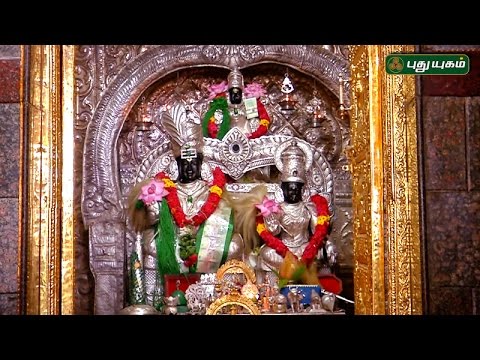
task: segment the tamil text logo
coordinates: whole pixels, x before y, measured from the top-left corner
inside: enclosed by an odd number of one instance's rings
[[[389,54],[386,59],[386,70],[389,74],[412,75],[464,75],[468,73],[470,68],[469,56],[462,54]]]

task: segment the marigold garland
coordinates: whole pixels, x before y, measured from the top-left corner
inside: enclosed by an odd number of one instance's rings
[[[209,194],[206,201],[197,214],[190,218],[187,217],[182,208],[178,196],[176,185],[168,176],[164,171],[159,173],[154,177],[158,181],[163,181],[168,192],[165,198],[173,218],[178,227],[183,228],[190,225],[199,226],[210,217],[217,208],[221,198],[226,181],[226,177],[219,167],[216,167],[213,171],[213,183],[209,190]],[[185,266],[190,267],[196,263],[198,255],[196,254],[189,254],[188,258],[184,262]]]
[[[208,195],[207,200],[197,214],[192,217],[191,219],[187,218],[180,204],[177,191],[176,184],[163,172],[158,173],[155,177],[156,180],[164,182],[166,190],[168,188],[169,193],[166,197],[166,199],[177,226],[181,228],[189,225],[198,226],[208,219],[216,209],[220,201],[226,181],[226,177],[219,167],[216,167],[213,171],[213,182]]]
[[[316,194],[311,197],[311,201],[315,204],[317,212],[317,223],[313,235],[310,237],[309,242],[304,251],[300,259],[307,265],[311,263],[315,257],[320,247],[322,246],[328,232],[330,216],[327,200],[322,196]],[[275,250],[278,254],[284,258],[289,250],[287,246],[277,237],[267,230],[264,222],[264,218],[262,215],[258,215],[256,219],[256,230],[267,246]]]

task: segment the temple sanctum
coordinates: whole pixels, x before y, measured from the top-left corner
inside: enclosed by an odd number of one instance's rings
[[[480,308],[480,45],[187,45],[0,45],[0,242],[0,314],[11,315],[318,315],[476,315]],[[459,56],[451,65],[441,56]],[[436,56],[433,62],[417,60],[422,56]]]

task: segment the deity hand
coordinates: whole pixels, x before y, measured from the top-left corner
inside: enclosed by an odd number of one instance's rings
[[[128,216],[135,231],[143,231],[152,226],[158,221],[160,208],[159,203],[168,193],[163,182],[159,181],[155,178],[147,178],[135,185],[131,191],[128,198]]]
[[[271,233],[276,235],[277,234],[282,230],[282,227],[276,215],[277,214],[272,213],[264,217],[264,221],[267,228]]]
[[[244,260],[244,255],[245,247],[244,242],[242,236],[238,233],[234,233],[232,237],[228,251],[228,254],[227,259],[236,259],[242,261]]]
[[[334,243],[329,240],[327,240],[321,250],[319,258],[323,264],[324,263],[327,267],[331,268],[335,266],[337,262],[338,252],[336,247]]]
[[[146,209],[146,214],[147,224],[150,226],[154,225],[158,220],[159,219],[160,207],[158,202],[154,202],[148,205],[145,205]]]

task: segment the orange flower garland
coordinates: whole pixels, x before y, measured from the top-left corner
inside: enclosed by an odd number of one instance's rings
[[[302,262],[308,265],[312,262],[321,246],[322,246],[328,231],[330,216],[327,200],[322,196],[316,194],[311,197],[311,201],[315,204],[317,211],[317,223],[313,234],[309,240],[309,242],[304,251],[301,258]],[[264,222],[264,218],[262,215],[258,215],[256,219],[256,230],[267,246],[275,250],[278,254],[284,258],[289,250],[287,246],[279,238],[274,236],[271,232],[267,230]]]
[[[189,225],[198,226],[200,225],[210,217],[217,208],[221,198],[226,181],[226,177],[218,166],[213,171],[213,183],[211,187],[206,201],[197,214],[188,219],[181,206],[177,191],[176,184],[163,172],[158,173],[155,177],[155,180],[164,182],[165,189],[168,189],[168,194],[164,197],[168,205],[172,216],[177,226],[181,228]],[[185,258],[181,256],[184,261],[184,265],[190,269],[194,269],[198,259],[198,254],[194,253],[186,253]],[[182,249],[182,239],[180,239],[180,246]]]
[[[226,183],[226,177],[220,169],[221,168],[217,167],[213,170],[213,183],[206,201],[197,214],[192,217],[191,219],[187,218],[181,206],[178,196],[176,185],[163,171],[154,176],[157,181],[163,181],[169,193],[166,197],[166,200],[176,224],[181,228],[189,225],[198,226],[210,217],[217,208],[220,201],[223,190]]]

